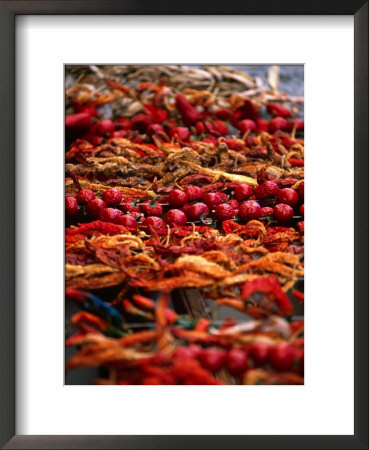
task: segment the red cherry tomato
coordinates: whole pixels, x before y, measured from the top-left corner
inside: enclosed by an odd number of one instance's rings
[[[230,205],[234,210],[236,215],[237,214],[238,214],[239,209],[240,205],[238,201],[235,199],[230,199],[232,200],[228,200],[225,204],[226,204]]]
[[[234,193],[234,198],[238,201],[240,202],[246,200],[253,194],[253,190],[248,184],[244,183],[238,183],[235,188]]]
[[[109,206],[118,206],[120,203],[122,199],[122,194],[119,189],[114,188],[106,190],[102,196],[102,200]]]
[[[110,222],[118,224],[119,220],[119,217],[123,215],[122,211],[119,210],[114,208],[105,208],[100,211],[99,215],[99,219],[102,221],[106,222]]]
[[[88,201],[86,211],[87,209],[87,214],[92,218],[98,218],[101,210],[106,208],[106,203],[101,199],[93,199],[93,200]]]
[[[260,217],[264,217],[269,216],[273,214],[273,208],[269,207],[262,207],[260,213]]]
[[[302,201],[304,200],[304,181],[303,181],[298,185],[297,190],[299,196]]]
[[[261,213],[261,209],[260,205],[256,201],[250,200],[242,203],[239,210],[239,216],[240,216],[242,220],[246,221],[247,220],[255,219],[259,218]]]
[[[139,206],[135,206],[135,199],[133,198],[124,198],[119,206],[125,214],[130,213],[138,213],[140,212],[140,208]]]
[[[235,348],[227,351],[226,362],[226,366],[231,375],[238,375],[245,371],[248,367],[248,357],[246,351],[239,349]]]
[[[202,348],[200,346],[196,345],[191,345],[187,347],[178,347],[173,353],[173,358],[178,359],[184,360],[195,359],[199,357],[202,352]]]
[[[265,181],[265,182],[256,187],[254,191],[256,199],[265,199],[271,197],[272,197],[278,194],[279,188],[277,183],[273,181]]]
[[[219,194],[221,193],[206,193],[203,198],[204,203],[207,205],[210,210],[214,210],[216,206],[222,203],[222,196]]]
[[[152,201],[148,200],[143,203],[140,207],[141,210],[145,215],[150,216],[161,216],[163,212],[163,209],[161,205]]]
[[[264,341],[260,340],[252,343],[251,345],[248,349],[248,353],[251,358],[258,364],[260,365],[265,363],[268,359],[268,358],[270,351],[270,344]]]
[[[289,205],[280,203],[274,207],[273,212],[276,219],[280,222],[286,222],[292,219],[294,214],[293,208]]]
[[[294,349],[286,342],[280,342],[270,349],[270,353],[269,360],[273,367],[279,370],[287,371],[292,369],[293,365],[294,365],[295,355]]]
[[[277,195],[277,198],[280,203],[283,203],[289,205],[293,208],[299,201],[299,197],[297,193],[294,189],[288,188],[284,188],[279,191]]]
[[[185,209],[185,212],[189,220],[194,221],[200,219],[201,216],[206,215],[209,213],[209,209],[206,204],[200,202],[189,206]]]
[[[71,196],[66,196],[65,201],[65,209],[66,215],[70,217],[74,216],[78,214],[78,203],[75,197]]]
[[[169,203],[174,206],[179,208],[180,207],[181,207],[188,202],[188,198],[186,193],[184,191],[177,189],[175,189],[170,192],[169,197]]]
[[[77,202],[80,204],[87,204],[89,201],[94,199],[95,197],[95,195],[93,191],[89,189],[83,189],[79,191],[76,196]]]
[[[118,218],[118,224],[122,225],[129,228],[136,229],[138,228],[138,225],[136,220],[132,216],[128,215],[123,215]]]
[[[219,371],[223,366],[225,362],[226,356],[225,351],[214,347],[212,348],[204,349],[199,356],[201,362],[204,367],[213,372]]]
[[[197,186],[189,186],[185,189],[184,193],[185,192],[188,198],[188,202],[192,202],[197,200],[201,200],[203,198],[204,194],[203,189]]]
[[[187,217],[185,213],[182,211],[178,209],[173,209],[168,211],[165,217],[165,221],[170,225],[174,226],[175,225],[185,225],[187,221]]]
[[[215,213],[218,220],[221,221],[232,219],[236,215],[235,211],[232,207],[232,206],[226,203],[222,203],[224,204],[219,204],[215,209]]]

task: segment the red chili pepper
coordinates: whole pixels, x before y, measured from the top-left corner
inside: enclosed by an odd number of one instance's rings
[[[131,335],[125,336],[119,339],[119,344],[123,347],[130,347],[138,343],[148,343],[153,341],[157,336],[157,331],[155,330],[144,330],[146,331],[137,332]]]
[[[290,131],[291,131],[295,128],[297,131],[304,130],[304,120],[300,119],[296,119],[290,122],[289,122],[287,130]]]
[[[187,127],[175,127],[170,130],[170,136],[175,138],[176,140],[185,142],[189,140],[191,134]]]
[[[290,227],[279,226],[276,226],[268,228],[267,232],[268,236],[277,233],[285,232],[294,231],[294,229]]]
[[[198,135],[199,134],[205,133],[205,126],[203,122],[201,121],[200,121],[195,124],[195,128]]]
[[[190,104],[182,94],[177,94],[176,101],[176,106],[180,114],[185,125],[189,126],[193,125],[200,120],[201,120],[201,116],[199,112]]]
[[[303,167],[304,165],[304,160],[292,158],[291,158],[287,161],[293,166],[298,166]]]
[[[297,223],[297,227],[300,233],[300,234],[304,235],[304,221],[300,221],[298,222]]]
[[[201,143],[199,142],[204,143],[210,143],[215,145],[216,144],[216,140],[215,137],[214,137],[209,134],[208,134],[206,138],[205,138],[200,141],[197,142]]]
[[[177,384],[184,384],[191,385],[189,384],[200,385],[205,384],[214,385],[223,384],[214,378],[211,373],[200,365],[198,361],[194,360],[177,360],[171,372],[177,379]]]
[[[148,376],[150,377],[145,377],[142,381],[141,385],[166,385],[169,383],[165,383],[160,377]]]
[[[232,220],[227,220],[222,222],[222,227],[225,233],[230,234],[232,233],[237,234],[243,234],[250,237],[256,237],[260,234],[258,229],[254,229],[250,226],[248,224],[244,225],[241,225],[237,223]]]
[[[126,229],[125,227],[111,223],[101,221],[97,220],[98,221],[94,221],[80,225],[79,227],[66,229],[66,235],[68,236],[78,234],[83,234],[89,232],[94,232],[99,231],[104,234],[114,235],[119,234],[123,234]]]
[[[77,104],[79,103],[72,102],[74,110],[77,112],[75,113],[86,113],[92,116],[98,117],[98,111],[94,107],[83,104]]]
[[[72,114],[65,116],[65,127],[66,133],[68,137],[74,137],[87,131],[91,127],[92,123],[91,114],[84,112],[80,113]]]
[[[289,242],[280,242],[282,243],[274,244],[265,244],[264,247],[270,252],[280,252],[285,251],[289,244],[287,243]]]
[[[114,132],[115,128],[114,123],[110,120],[106,119],[108,120],[103,120],[95,124],[96,134],[98,134],[100,136],[104,136],[113,132]]]
[[[278,116],[286,118],[292,117],[292,114],[290,110],[278,104],[272,103],[268,103],[266,108],[269,114],[270,114],[274,116]]]
[[[298,291],[294,289],[292,289],[292,293],[294,297],[301,301],[303,304],[304,300],[304,293]]]
[[[288,149],[293,145],[295,145],[297,143],[296,139],[292,139],[288,136],[284,135],[279,137],[281,144]]]
[[[304,320],[298,320],[291,323],[290,326],[292,333],[296,333],[297,331],[301,331],[301,333],[304,329]],[[304,338],[303,337],[293,341],[292,344],[295,346],[303,346],[304,342]]]
[[[250,151],[246,154],[250,157],[255,158],[267,159],[268,158],[268,154],[266,148],[261,147]]]
[[[168,293],[163,292],[160,296],[157,303],[156,308],[156,319],[159,327],[162,327],[166,325],[167,321],[167,314],[166,312],[168,308],[169,301],[169,297]]]
[[[228,127],[220,120],[215,120],[214,123],[214,130],[218,132],[222,135],[228,135],[229,133]]]
[[[159,108],[149,103],[145,103],[144,106],[146,110],[151,117],[154,123],[160,124],[165,121],[168,117],[168,112],[164,109]]]
[[[259,130],[267,132],[268,130],[268,122],[266,120],[259,118],[256,122],[257,127]]]
[[[241,150],[245,149],[245,143],[240,141],[238,141],[231,139],[223,139],[222,142],[224,142],[230,150]]]
[[[119,124],[122,129],[129,130],[131,127],[131,122],[130,118],[126,117],[122,117],[124,118],[119,118],[116,120],[116,124]]]
[[[232,112],[228,109],[224,108],[216,110],[215,109],[214,114],[215,116],[222,120],[228,120],[231,116]]]
[[[201,184],[206,183],[211,181],[213,177],[211,175],[199,174],[193,174],[185,177],[178,183],[183,186],[190,184],[200,183]]]
[[[237,321],[233,318],[232,317],[229,317],[225,318],[220,328],[220,330],[224,330],[228,328],[230,328],[236,325],[237,325]]]
[[[242,296],[243,300],[247,300],[250,296],[256,292],[259,292],[265,294],[272,294],[282,314],[283,315],[288,316],[292,314],[293,308],[291,303],[288,297],[282,289],[275,276],[271,275],[267,277],[260,277],[245,283],[242,288]]]
[[[201,234],[206,233],[206,231],[213,229],[210,226],[206,225],[200,225],[195,227],[191,226],[177,226],[175,230],[176,235],[179,237],[185,237],[193,233],[194,227],[196,231]]]
[[[161,136],[166,135],[166,134],[163,126],[157,123],[156,123],[149,125],[146,131],[148,135],[152,137],[154,135],[161,137]],[[165,140],[168,140],[167,137],[167,135]]]
[[[273,180],[278,184],[279,187],[288,187],[292,186],[298,182],[299,180],[295,178],[286,177],[288,178],[282,178]]]
[[[243,134],[247,131],[255,132],[257,128],[257,126],[255,122],[253,120],[249,119],[245,119],[241,121],[240,121],[237,126],[242,134]]]
[[[109,323],[105,320],[95,315],[85,311],[84,311],[74,314],[71,318],[71,323],[76,324],[80,322],[86,322],[92,325],[93,325],[101,331],[105,331],[108,324]]]
[[[128,87],[118,82],[110,80],[106,77],[104,77],[104,82],[112,89],[118,90],[128,95],[130,95],[132,94],[132,90]]]
[[[235,127],[237,128],[239,122],[243,117],[243,112],[240,110],[238,110],[234,112],[231,117],[231,124]]]
[[[282,117],[276,117],[270,121],[269,124],[269,133],[273,134],[274,133],[278,130],[284,130],[288,128],[288,122]]]
[[[145,157],[146,155],[146,154],[143,150],[136,148],[134,148],[133,151],[134,151],[142,157]],[[141,143],[142,142],[138,142],[134,141],[137,143]]]
[[[205,120],[202,122],[204,126],[204,131],[202,132],[209,133],[211,134],[214,130],[214,128],[213,124],[206,120]]]
[[[148,320],[152,320],[154,319],[154,315],[148,312],[142,311],[142,310],[135,307],[128,299],[124,299],[122,302],[122,306],[125,312],[132,315],[137,316],[144,318]]]
[[[98,331],[92,328],[87,328],[87,326],[83,332],[81,332],[77,333],[71,336],[67,339],[66,338],[65,344],[67,347],[72,346],[77,344],[78,346],[78,343],[81,337],[84,337],[86,334],[87,333],[97,334],[99,332]]]
[[[144,140],[142,136],[139,135],[137,136],[136,137],[131,139],[134,143],[141,144],[145,143],[144,142]]]
[[[224,183],[222,182],[218,182],[216,183],[208,184],[208,185],[203,187],[203,192],[206,193],[214,193],[218,191],[224,187]]]
[[[96,146],[100,145],[103,139],[101,136],[99,136],[87,133],[87,134],[83,136],[83,139],[85,139],[90,143],[95,146]]]
[[[178,320],[178,316],[172,309],[168,308],[167,308],[165,312],[165,317],[168,324],[172,324],[176,322]]]
[[[250,119],[256,122],[259,117],[258,111],[256,106],[250,99],[246,98],[244,102],[244,104],[241,109],[243,114],[243,118],[248,119]]]
[[[153,123],[153,120],[151,116],[147,114],[138,114],[131,119],[132,128],[135,129],[140,130],[138,131],[142,133],[146,132],[147,127]]]
[[[210,325],[210,321],[208,319],[202,318],[201,318],[196,325],[196,327],[194,329],[197,331],[207,331]]]
[[[132,296],[132,297],[136,304],[141,308],[151,310],[155,310],[156,304],[152,299],[145,297],[141,295],[136,294]]]

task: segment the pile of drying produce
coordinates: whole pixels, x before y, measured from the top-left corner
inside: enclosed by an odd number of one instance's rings
[[[66,249],[66,298],[78,304],[81,310],[67,319],[66,346],[75,346],[75,353],[67,361],[67,370],[85,367],[99,367],[101,376],[93,382],[100,384],[304,384],[304,321],[294,316],[294,302],[304,302],[304,294],[295,287],[304,275],[304,122],[298,117],[303,99],[278,92],[278,67],[270,67],[267,84],[244,73],[225,66],[184,67],[179,66],[67,66],[66,81],[65,167]],[[218,321],[218,310],[225,307],[231,312],[227,318]]]

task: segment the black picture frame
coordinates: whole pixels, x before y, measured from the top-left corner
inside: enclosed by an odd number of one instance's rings
[[[364,0],[291,0],[187,0],[183,2],[168,0],[58,0],[26,1],[0,1],[0,147],[2,157],[0,167],[0,203],[4,210],[0,217],[0,293],[0,445],[7,449],[59,449],[95,449],[99,448],[122,449],[170,449],[221,449],[293,449],[368,449],[368,443],[368,125],[368,2]],[[354,15],[355,66],[354,112],[355,116],[354,145],[355,183],[354,218],[355,222],[354,259],[355,268],[354,279],[355,334],[354,393],[355,408],[354,423],[354,435],[346,436],[142,436],[46,436],[15,435],[15,368],[15,307],[16,279],[15,275],[16,229],[15,199],[16,195],[15,171],[16,165],[15,138],[15,17],[21,14],[84,14],[89,15],[120,14],[124,15],[143,14],[166,15],[170,14],[241,15]]]

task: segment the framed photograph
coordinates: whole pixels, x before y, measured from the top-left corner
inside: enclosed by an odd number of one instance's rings
[[[5,206],[1,221],[1,372],[0,443],[5,448],[368,448],[367,430],[368,158],[368,5],[366,1],[314,2],[269,1],[187,4],[111,1],[0,1],[0,93],[2,102],[0,139],[2,144],[1,193]]]

